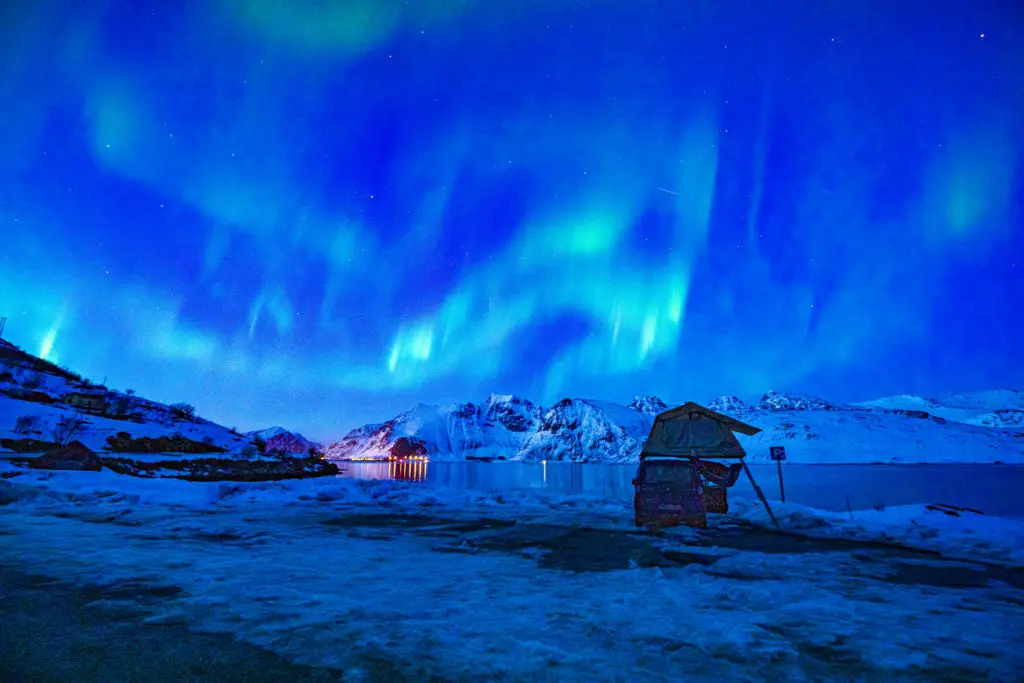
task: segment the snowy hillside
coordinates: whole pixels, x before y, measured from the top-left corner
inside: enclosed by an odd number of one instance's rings
[[[593,400],[565,399],[543,412],[525,399],[492,396],[484,405],[419,406],[387,422],[361,427],[327,449],[328,457],[342,459],[377,459],[414,454],[437,460],[461,460],[482,457],[532,461],[635,462],[656,414],[665,404],[655,397],[638,397],[628,406]],[[764,430],[753,437],[738,435],[752,462],[767,462],[769,446],[785,446],[790,463],[835,463],[1024,462],[1024,412],[1013,408],[993,410],[995,397],[1012,398],[1016,393],[987,392],[981,398],[958,394],[961,405],[977,405],[989,411],[976,418],[993,423],[966,424],[934,416],[904,401],[905,408],[838,404],[814,396],[768,392],[753,407],[732,396],[716,398],[706,405]],[[505,423],[495,418],[505,414]]]
[[[1021,424],[1019,415],[1014,415],[1024,410],[1024,392],[1013,389],[1003,389],[970,393],[949,393],[927,398],[910,395],[897,395],[856,404],[865,407],[882,408],[892,410],[913,410],[926,412],[934,416],[965,423],[989,426],[1014,426]]]
[[[967,423],[997,428],[1017,428],[1024,429],[1024,410],[1012,409],[1006,409],[1004,410],[997,410],[971,419]]]
[[[122,441],[141,438],[180,437],[219,450],[236,451],[250,444],[249,439],[222,426],[196,416],[193,409],[185,404],[167,405],[141,398],[130,391],[114,391],[84,380],[74,373],[31,355],[5,342],[0,348],[0,439],[8,443],[30,441],[53,442],[55,430],[63,421],[82,420],[81,431],[74,437],[96,452],[108,449],[108,438],[120,435]],[[11,450],[0,446],[0,451]]]
[[[540,425],[526,440],[517,458],[525,460],[546,460],[588,462],[626,462],[635,461],[650,431],[654,415],[608,402],[577,399],[564,399],[545,412]]]
[[[312,450],[320,451],[324,447],[320,444],[310,440],[299,433],[290,431],[280,426],[276,426],[265,429],[247,432],[246,437],[254,440],[258,439],[265,443],[265,452],[279,452],[297,454],[307,454]]]
[[[421,404],[384,423],[367,425],[353,430],[340,441],[330,445],[326,451],[327,458],[344,459],[380,459],[402,455],[427,455],[438,460],[460,460],[476,457],[486,458],[509,457],[521,448],[527,435],[535,431],[540,420],[540,409],[529,401],[514,396],[492,395],[480,406],[470,403],[435,406]]]
[[[892,412],[863,409],[846,410],[760,411],[745,414],[744,420],[763,429],[761,433],[749,437],[737,435],[753,462],[768,462],[768,447],[773,446],[786,446],[788,460],[794,462],[836,463],[841,462],[886,463],[959,462],[1024,462],[1024,438],[992,428]]]

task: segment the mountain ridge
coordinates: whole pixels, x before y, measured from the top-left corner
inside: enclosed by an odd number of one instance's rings
[[[321,451],[324,447],[319,443],[305,437],[300,433],[292,431],[280,426],[274,426],[265,429],[246,432],[245,436],[257,443],[257,439],[262,441],[265,451],[270,452],[278,452],[294,454],[307,454],[313,451]]]
[[[915,408],[892,405],[842,404],[807,394],[771,391],[763,394],[757,403],[749,406],[734,396],[717,397],[706,404],[709,408],[739,418],[763,430],[752,437],[738,435],[752,462],[768,461],[768,446],[784,445],[791,454],[789,461],[815,463],[1024,462],[1024,412],[1013,408],[992,410],[991,401],[974,403],[989,410],[981,418],[989,422],[961,422]],[[480,417],[488,412],[470,402],[437,406],[420,404],[388,421],[359,427],[326,448],[327,457],[337,459],[384,459],[408,452],[438,460],[492,459],[622,463],[636,462],[655,415],[669,405],[657,397],[637,396],[627,405],[582,398],[565,398],[545,410],[525,398],[505,396],[506,403],[531,407],[520,425],[527,429],[513,433]],[[465,437],[452,442],[452,433]]]
[[[771,391],[750,405],[731,395],[712,399],[705,405],[759,427],[763,431],[751,437],[739,436],[752,462],[766,461],[769,446],[785,445],[791,463],[864,463],[987,462],[1024,463],[1024,392],[1012,388],[987,391],[950,393],[928,398],[901,394],[848,405],[805,394]],[[627,405],[587,398],[566,398],[546,408],[523,397],[509,394],[492,394],[479,404],[464,402],[439,406],[421,403],[386,421],[359,426],[323,448],[328,458],[377,460],[412,455],[454,461],[481,459],[623,463],[635,462],[655,416],[672,405],[655,396],[638,395]],[[0,438],[8,444],[34,440],[43,444],[56,424],[68,415],[85,421],[81,441],[94,450],[104,450],[133,439],[184,438],[238,455],[253,451],[258,436],[270,450],[301,454],[322,445],[279,426],[243,434],[198,416],[188,404],[164,404],[95,384],[66,369],[22,351],[5,340],[0,347]]]

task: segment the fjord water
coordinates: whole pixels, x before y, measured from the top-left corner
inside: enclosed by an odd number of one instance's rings
[[[836,511],[847,510],[847,497],[852,510],[868,509],[880,504],[889,507],[900,505],[942,503],[977,509],[992,516],[1024,517],[1024,465],[934,464],[910,465],[876,464],[825,465],[817,464],[787,464],[782,469],[787,502]],[[508,491],[532,489],[629,501],[633,493],[632,479],[637,465],[553,462],[541,463],[500,462],[434,462],[410,460],[381,462],[339,462],[340,477],[418,482],[426,486],[485,491]],[[778,475],[776,465],[749,465],[754,477],[768,498],[776,500],[780,498]],[[746,477],[742,477],[732,491],[736,495],[753,496],[754,492]]]

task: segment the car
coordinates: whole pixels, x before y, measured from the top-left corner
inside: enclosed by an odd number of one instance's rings
[[[735,483],[742,469],[742,464],[735,464],[728,467],[720,463],[694,458],[663,458],[642,456],[635,477],[632,481],[635,488],[634,501],[635,523],[638,527],[646,526],[665,527],[683,524],[697,528],[707,528],[707,513],[724,513],[728,511],[727,488]]]

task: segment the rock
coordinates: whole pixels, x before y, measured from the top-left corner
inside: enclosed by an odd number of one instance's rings
[[[79,441],[74,441],[67,445],[50,451],[39,457],[29,461],[29,466],[36,469],[95,471],[100,471],[104,464],[99,456]]]
[[[541,408],[528,400],[512,395],[502,395],[492,394],[481,409],[486,421],[504,426],[508,431],[516,433],[524,433],[535,429],[541,418]],[[471,417],[469,413],[464,417]]]
[[[421,440],[414,437],[400,437],[395,442],[391,449],[394,458],[406,458],[416,456],[425,456],[427,452],[426,444]]]
[[[196,454],[219,453],[227,452],[225,448],[211,444],[196,441],[179,435],[152,437],[131,438],[127,432],[120,432],[107,438],[107,446],[110,451],[126,453],[181,453]]]
[[[103,464],[116,473],[139,477],[162,476],[200,482],[228,481],[251,482],[271,481],[336,475],[340,472],[338,466],[319,458],[287,458],[278,461],[217,458],[203,458],[184,460],[168,460],[156,462],[142,462],[124,458],[108,458],[103,458]]]
[[[657,396],[653,396],[637,395],[627,407],[636,411],[654,416],[666,411],[669,409],[668,405]]]
[[[47,404],[57,402],[54,398],[47,393],[20,387],[13,387],[0,392],[19,400]]]
[[[821,398],[804,394],[790,393],[783,393],[771,391],[762,396],[757,406],[760,410],[775,412],[815,410],[833,411],[844,409],[840,406]]]
[[[268,453],[277,452],[287,454],[295,454],[308,455],[311,451],[318,452],[324,450],[322,445],[308,439],[299,433],[290,431],[280,426],[276,426],[267,429],[247,432],[246,436],[255,441],[260,438],[264,444],[264,451]]]
[[[4,439],[0,438],[0,447],[18,453],[32,453],[45,452],[59,448],[58,444],[52,442],[40,440],[32,438],[10,439]]]
[[[928,412],[919,410],[907,409],[894,409],[892,412],[914,418],[921,419],[928,419],[932,416]]]
[[[725,414],[742,414],[747,412],[748,408],[738,397],[732,396],[721,396],[712,400],[707,407],[711,410]]]
[[[635,461],[649,433],[654,418],[651,414],[608,402],[566,398],[545,412],[537,429],[528,435],[518,455],[522,460],[537,460],[625,462]]]

